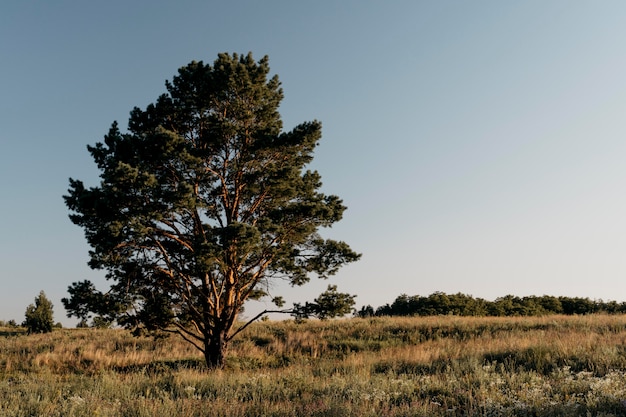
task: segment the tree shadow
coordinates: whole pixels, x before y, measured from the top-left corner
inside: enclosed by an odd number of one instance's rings
[[[204,360],[200,358],[194,358],[190,359],[168,360],[162,360],[141,364],[135,364],[123,366],[117,366],[113,368],[113,371],[126,374],[129,373],[142,373],[150,376],[163,375],[174,371],[187,370],[206,370],[206,364]]]
[[[27,331],[23,329],[0,329],[0,337],[11,337],[16,336],[27,335]]]

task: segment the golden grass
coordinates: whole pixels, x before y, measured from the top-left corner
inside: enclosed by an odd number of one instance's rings
[[[591,315],[520,318],[472,318],[448,317],[355,319],[297,324],[292,321],[256,323],[232,344],[224,371],[206,371],[201,354],[183,341],[174,338],[157,340],[133,337],[123,330],[65,329],[42,335],[13,335],[0,337],[0,416],[45,416],[218,416],[374,416],[525,415],[548,416],[626,415],[626,316]]]

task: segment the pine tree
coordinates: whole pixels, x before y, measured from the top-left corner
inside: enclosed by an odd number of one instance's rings
[[[316,121],[303,123],[284,133],[278,107],[284,95],[277,76],[269,78],[268,57],[255,61],[251,55],[220,54],[213,65],[191,62],[166,84],[167,92],[144,110],[136,108],[131,112],[127,133],[122,133],[115,121],[103,142],[88,148],[101,173],[101,185],[87,189],[81,181],[71,179],[69,193],[65,198],[73,222],[82,227],[91,248],[90,267],[108,270],[108,276],[114,283],[110,291],[63,301],[71,315],[97,299],[97,314],[115,319],[128,326],[176,333],[203,352],[209,367],[222,367],[229,340],[247,326],[233,329],[246,300],[269,296],[273,281],[285,280],[294,285],[303,285],[314,275],[324,278],[335,273],[341,265],[360,258],[345,242],[322,239],[317,231],[340,220],[345,208],[338,196],[321,194],[321,176],[307,168],[321,135],[321,124]],[[90,283],[82,283],[81,288],[88,288]],[[263,317],[264,312],[247,322]]]

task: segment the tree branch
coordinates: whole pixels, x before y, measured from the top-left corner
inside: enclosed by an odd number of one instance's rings
[[[239,328],[231,335],[227,338],[227,341],[229,341],[255,321],[259,319],[261,317],[266,314],[273,313],[289,314],[293,312],[295,310],[291,309],[284,309],[282,310],[265,310],[258,314]]]

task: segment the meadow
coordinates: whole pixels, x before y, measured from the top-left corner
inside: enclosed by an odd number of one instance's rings
[[[365,318],[297,323],[293,321],[255,323],[232,344],[225,369],[207,372],[200,354],[177,338],[160,339],[136,338],[124,330],[63,329],[48,333],[28,336],[14,329],[0,329],[0,416],[151,416],[462,416],[626,416],[626,315],[588,315],[511,318],[499,317],[474,318],[449,316],[404,318]]]

